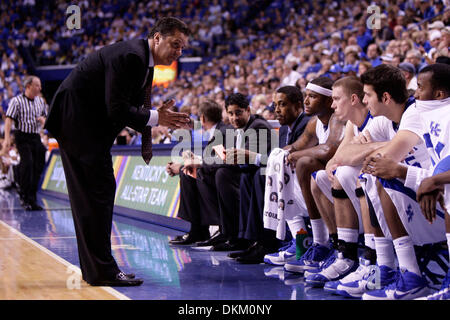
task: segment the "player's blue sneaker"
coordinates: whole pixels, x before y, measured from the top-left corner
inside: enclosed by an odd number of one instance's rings
[[[352,298],[360,298],[366,292],[370,290],[382,289],[394,281],[397,273],[398,272],[387,266],[383,266],[370,265],[369,261],[364,259],[360,259],[360,265],[357,270],[341,280],[339,285],[337,287],[335,293],[336,294]]]
[[[396,280],[384,288],[383,289],[367,291],[362,295],[362,300],[408,300],[417,298],[425,296],[429,293],[429,289],[427,280],[422,276],[406,270],[398,270],[396,276]]]
[[[449,270],[442,283],[440,290],[426,297],[422,298],[418,298],[417,300],[450,300],[450,270]]]
[[[325,246],[315,243],[314,242],[302,256],[299,260],[295,260],[287,262],[284,266],[284,269],[289,272],[298,273],[303,273],[308,270],[318,269],[320,266],[320,262],[324,261],[328,257],[332,251],[329,247]]]
[[[305,271],[304,274],[305,279],[310,275],[319,273],[322,269],[327,267],[332,264],[336,260],[337,256],[336,250],[335,249],[331,249],[328,255],[324,260],[319,262],[319,266],[317,268],[311,269]]]
[[[308,285],[316,287],[324,287],[325,283],[341,279],[350,273],[356,270],[358,266],[356,261],[349,259],[344,257],[342,252],[337,252],[337,258],[331,263],[324,264],[321,268],[321,271],[315,274],[305,275],[306,277],[305,281]],[[328,290],[332,290],[333,286],[330,285]]]
[[[335,294],[336,291],[339,284],[340,284],[340,280],[336,280],[334,281],[329,281],[325,283],[323,288],[325,292],[326,291]]]
[[[295,238],[291,240],[291,241],[287,246],[280,248],[278,252],[270,254],[266,254],[264,257],[264,262],[268,264],[275,265],[283,265],[288,262],[296,259],[296,243]]]

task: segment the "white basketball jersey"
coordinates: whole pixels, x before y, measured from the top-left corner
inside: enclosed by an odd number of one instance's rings
[[[391,141],[398,131],[398,127],[390,120],[383,116],[376,116],[367,126],[367,130],[370,134],[374,142],[385,141]],[[402,162],[408,165],[412,166],[416,166],[422,168],[429,168],[431,164],[430,159],[425,144],[422,143],[416,146],[415,145],[413,152],[410,152],[406,158]],[[404,115],[405,115],[412,106],[411,106],[405,111]],[[400,124],[400,128],[403,119],[403,115]]]
[[[327,140],[330,132],[329,127],[328,125],[324,125],[320,120],[321,119],[317,118],[316,127],[316,135],[318,139],[318,144],[324,144]]]
[[[450,155],[450,98],[442,100],[423,101],[417,100],[415,106],[417,111],[420,116],[421,121],[424,131],[423,138],[431,156],[432,165],[434,166],[443,159]]]
[[[358,136],[368,125],[373,119],[373,116],[372,116],[369,111],[365,119],[363,124],[359,127],[357,125],[353,124],[354,132],[354,136]]]
[[[424,131],[423,138],[430,154],[432,164],[440,171],[433,174],[450,170],[449,166],[450,160],[450,98],[446,99],[442,100],[423,101],[417,100],[415,106],[417,111],[420,116],[421,121]],[[450,215],[450,185],[445,185],[445,203],[447,211]]]

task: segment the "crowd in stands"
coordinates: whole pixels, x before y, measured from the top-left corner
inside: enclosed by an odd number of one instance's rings
[[[325,75],[336,79],[343,75],[355,74],[359,75],[369,67],[383,62],[395,65],[406,62],[414,64],[416,72],[424,65],[433,61],[439,56],[448,56],[449,29],[450,13],[441,1],[310,1],[249,1],[245,0],[227,1],[174,1],[170,0],[142,2],[126,0],[80,1],[81,29],[69,30],[66,25],[67,2],[63,1],[45,1],[21,0],[12,2],[1,0],[0,45],[2,49],[0,59],[0,103],[5,111],[9,100],[23,90],[22,83],[24,75],[40,65],[76,64],[93,51],[112,43],[137,37],[145,37],[149,29],[158,17],[171,15],[182,18],[193,29],[189,47],[182,56],[200,56],[204,61],[194,73],[182,72],[170,90],[177,90],[176,106],[185,110],[196,109],[201,98],[211,98],[223,104],[226,96],[233,92],[240,92],[250,97],[252,110],[259,115],[272,101],[271,95],[275,87],[282,85],[296,85],[303,89],[308,81],[318,76]],[[380,29],[369,29],[367,23],[371,14],[366,10],[372,4],[380,7]],[[153,100],[156,105],[166,89],[162,87],[156,89]],[[421,23],[436,16],[433,23]]]
[[[7,108],[9,99],[23,91],[22,79],[38,65],[76,64],[92,52],[108,44],[137,37],[145,37],[153,24],[160,16],[175,16],[186,22],[193,32],[184,56],[199,56],[203,61],[194,72],[182,71],[169,87],[156,87],[152,99],[155,106],[161,104],[164,96],[171,92],[175,94],[176,108],[205,123],[204,110],[199,113],[199,108],[207,101],[213,101],[222,107],[223,123],[237,127],[233,119],[229,119],[228,106],[240,104],[228,102],[229,97],[237,97],[242,101],[248,100],[252,116],[273,120],[278,103],[273,99],[277,89],[290,86],[298,88],[306,100],[311,98],[305,94],[308,84],[315,81],[322,92],[332,91],[331,83],[346,76],[355,76],[359,79],[370,70],[383,64],[392,66],[404,76],[409,96],[414,95],[419,88],[418,75],[425,67],[438,63],[450,64],[450,10],[444,1],[403,0],[393,1],[355,1],[349,0],[301,1],[287,0],[261,1],[239,0],[183,1],[167,0],[143,2],[124,0],[80,1],[82,21],[80,30],[68,30],[65,23],[67,4],[63,1],[47,1],[19,0],[13,3],[0,0],[0,45],[2,49],[0,57],[0,102],[4,113]],[[155,127],[152,132],[154,143],[173,143],[172,132],[164,127]],[[116,144],[140,144],[140,135],[127,127],[120,134]],[[304,191],[307,212],[320,211],[315,206],[317,192],[313,197],[308,178],[308,195]],[[333,124],[331,93],[321,98],[327,102],[327,115],[324,130]],[[238,244],[227,238],[225,248],[239,248]],[[169,168],[171,174],[189,175],[178,168]],[[372,5],[380,10],[374,21],[373,11],[366,10]],[[313,171],[327,168],[323,166],[310,172],[297,173],[298,178],[302,173],[309,178]],[[352,258],[353,272],[359,265]],[[317,136],[314,141],[321,145],[321,137]],[[362,83],[371,85],[371,80],[366,78]],[[332,159],[333,154],[329,153],[324,161]],[[277,253],[274,259],[286,260]],[[177,241],[186,243],[186,238],[180,237]],[[286,249],[283,254],[294,254]]]

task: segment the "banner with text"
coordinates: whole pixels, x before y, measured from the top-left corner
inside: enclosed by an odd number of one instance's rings
[[[112,157],[113,163],[114,173],[116,181],[116,193],[115,204],[122,207],[153,213],[169,217],[176,217],[179,204],[179,180],[178,176],[170,177],[165,170],[166,165],[170,160],[170,156],[154,156],[149,165],[145,164],[140,156],[127,156],[117,155]],[[42,184],[41,189],[47,191],[51,191],[68,195],[64,171],[60,155],[56,154],[52,154]]]

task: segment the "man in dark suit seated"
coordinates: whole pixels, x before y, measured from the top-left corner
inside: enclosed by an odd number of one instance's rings
[[[246,159],[237,159],[238,150],[250,150],[263,156],[267,157],[271,149],[271,127],[269,123],[259,115],[251,115],[248,99],[241,93],[231,94],[226,100],[225,105],[230,122],[237,131],[232,135],[236,137],[232,146],[228,131],[227,134],[225,157],[225,163],[221,165],[210,165],[200,178],[201,192],[202,197],[208,197],[213,202],[217,200],[219,216],[219,235],[205,242],[197,243],[201,246],[212,245],[212,250],[217,251],[229,251],[242,250],[248,247],[248,240],[238,238],[239,226],[239,221],[240,177],[243,172],[255,172],[259,167]],[[214,214],[210,210],[210,214]]]
[[[247,250],[230,253],[228,257],[237,258],[237,262],[246,263],[258,263],[262,262],[265,254],[277,251],[279,247],[279,239],[277,241],[274,230],[264,229],[263,219],[264,196],[266,180],[266,175],[262,172],[263,168],[259,168],[255,173],[246,173],[241,175],[240,200],[240,212],[239,237],[250,240],[251,244]],[[292,86],[286,86],[278,89],[274,95],[274,99],[275,115],[281,126],[279,130],[279,147],[283,148],[295,142],[303,132],[310,118],[303,112],[303,96],[301,91],[298,87]],[[257,155],[248,155],[252,157]]]
[[[117,136],[124,127],[130,127],[142,133],[142,150],[144,161],[148,164],[152,156],[151,147],[151,126],[160,125],[176,128],[185,127],[190,121],[188,115],[171,111],[174,101],[165,102],[158,110],[151,110],[151,94],[154,65],[169,65],[180,57],[188,42],[189,30],[185,23],[175,18],[161,18],[150,31],[148,39],[135,39],[112,44],[94,52],[76,66],[59,87],[53,99],[45,127],[58,140],[75,225],[82,278],[91,285],[100,286],[135,286],[143,283],[142,279],[135,279],[134,275],[121,272],[111,252],[111,229],[116,186],[110,150]]]
[[[194,160],[189,157],[185,162],[181,163],[169,162],[166,167],[167,173],[172,176],[179,174],[180,178],[180,205],[178,213],[178,217],[191,223],[190,231],[169,241],[171,244],[186,245],[201,241],[204,241],[210,238],[209,225],[219,225],[219,213],[217,197],[207,198],[201,196],[198,186],[200,180],[195,177],[204,175],[203,163]],[[233,130],[233,126],[222,123],[222,107],[214,101],[209,99],[201,102],[198,111],[200,121],[203,129],[209,138],[208,143],[204,151],[205,163],[209,162],[214,162],[215,159],[205,158],[213,156],[214,152],[210,149],[216,145],[222,145],[225,140],[227,128]]]

